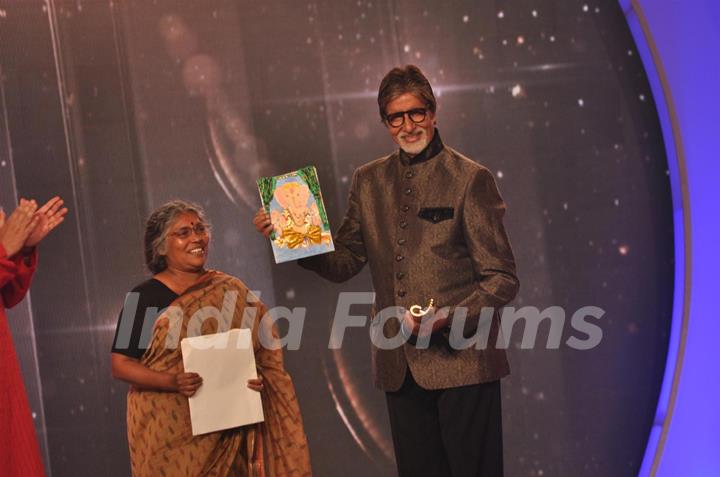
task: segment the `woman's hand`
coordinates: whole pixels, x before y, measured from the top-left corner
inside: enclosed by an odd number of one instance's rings
[[[190,397],[194,395],[199,387],[202,385],[202,378],[196,373],[184,373],[178,373],[173,376],[175,390],[182,395],[186,397]]]
[[[39,219],[35,214],[37,207],[37,203],[33,200],[20,199],[20,204],[10,216],[5,220],[4,213],[0,213],[0,242],[5,249],[8,257],[12,257],[20,251],[27,238],[34,229],[38,225]]]
[[[249,388],[255,391],[260,392],[262,391],[264,387],[263,380],[261,376],[257,376],[259,377],[256,379],[249,379],[247,384],[248,388]]]
[[[273,230],[273,228],[270,215],[261,207],[257,212],[253,220],[256,230],[267,238],[268,238]]]
[[[35,216],[39,218],[38,222],[24,243],[24,247],[32,248],[38,245],[40,241],[46,237],[53,229],[63,222],[65,214],[68,212],[67,208],[62,207],[64,203],[60,197],[55,196],[35,212]]]

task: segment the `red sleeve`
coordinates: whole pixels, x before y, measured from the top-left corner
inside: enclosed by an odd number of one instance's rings
[[[0,292],[4,307],[12,307],[21,301],[24,297],[29,288],[33,274],[37,265],[37,252],[35,248],[28,255],[21,252],[10,258],[4,248],[0,244]]]

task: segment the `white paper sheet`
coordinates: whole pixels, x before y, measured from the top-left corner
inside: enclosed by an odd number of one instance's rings
[[[182,339],[181,346],[185,371],[198,373],[203,378],[203,383],[189,402],[193,436],[264,421],[260,392],[247,388],[248,379],[257,378],[257,371],[251,341],[251,333],[249,329],[233,329],[228,332]]]

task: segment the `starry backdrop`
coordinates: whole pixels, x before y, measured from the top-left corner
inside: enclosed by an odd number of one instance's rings
[[[211,266],[240,277],[270,305],[308,307],[301,348],[285,355],[297,388],[317,476],[395,476],[384,396],[372,388],[367,329],[349,329],[342,351],[327,350],[331,321],[340,291],[370,291],[368,270],[344,285],[329,284],[292,264],[274,265],[268,244],[252,229],[251,218],[259,203],[254,178],[316,164],[332,226],[340,224],[353,169],[392,150],[393,145],[379,120],[375,98],[380,80],[392,66],[414,62],[428,75],[438,98],[438,126],[446,143],[492,170],[508,207],[506,224],[516,255],[522,288],[513,306],[562,307],[567,316],[560,348],[547,350],[548,325],[541,326],[535,349],[521,349],[522,330],[514,330],[509,351],[512,375],[502,382],[506,473],[512,476],[637,476],[664,372],[673,293],[673,220],[670,185],[660,127],[646,76],[619,6],[613,1],[549,0],[378,0],[374,1],[130,0],[0,0],[0,204],[8,211],[18,195],[46,199],[58,192],[70,203],[72,216],[43,248],[40,267],[29,299],[10,315],[45,460],[54,476],[129,474],[124,420],[126,386],[110,377],[108,352],[125,292],[144,279],[141,243],[144,217],[163,202],[176,196],[202,203],[214,226]],[[566,339],[587,337],[569,323],[573,312],[587,305],[603,308],[601,343],[589,351],[568,347]]]

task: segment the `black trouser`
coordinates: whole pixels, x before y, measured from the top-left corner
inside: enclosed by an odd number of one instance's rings
[[[425,390],[416,383],[408,368],[405,381],[400,390],[386,393],[387,402],[399,477],[502,477],[503,471],[500,381],[440,390]]]

